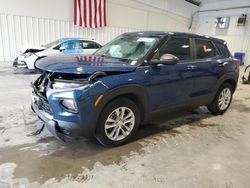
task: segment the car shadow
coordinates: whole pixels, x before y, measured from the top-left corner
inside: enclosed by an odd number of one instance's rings
[[[139,150],[142,146],[137,142],[147,138],[153,137],[154,135],[161,134],[165,133],[170,135],[181,134],[181,132],[173,129],[189,124],[189,126],[203,128],[201,127],[214,126],[216,125],[204,124],[203,125],[202,120],[213,116],[207,109],[206,107],[200,107],[192,111],[187,111],[179,113],[174,113],[163,116],[156,117],[147,123],[140,126],[134,138],[128,143],[124,145],[112,148],[103,146],[95,139],[82,139],[69,142],[71,143],[66,143],[67,148],[73,152],[77,152],[84,151],[85,155],[90,155],[97,154],[101,152],[112,151],[112,152],[117,151],[121,154],[123,153],[122,150],[125,156],[127,151],[132,151],[133,148]]]
[[[193,127],[200,127],[213,126],[215,125],[204,124],[203,125],[202,120],[210,117],[213,116],[208,110],[206,107],[200,107],[192,111],[187,111],[176,113],[169,114],[164,116],[160,116],[156,117],[153,119],[148,123],[140,126],[138,132],[133,140],[134,141],[153,136],[154,135],[163,133],[171,135],[180,134],[181,134],[181,132],[173,129],[189,124],[187,125],[189,125]]]

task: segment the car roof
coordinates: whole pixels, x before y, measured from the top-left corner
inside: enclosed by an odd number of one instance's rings
[[[224,40],[208,36],[204,35],[194,34],[196,33],[180,32],[174,32],[170,31],[166,32],[162,31],[141,31],[137,32],[132,32],[124,33],[124,35],[138,35],[146,37],[153,36],[158,36],[162,37],[167,36],[172,36],[181,37],[194,38],[210,40],[223,43],[225,42]]]

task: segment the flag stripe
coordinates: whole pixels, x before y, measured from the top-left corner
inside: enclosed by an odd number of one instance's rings
[[[104,26],[108,25],[107,24],[106,15],[106,0],[104,0],[104,9],[103,7],[104,11],[104,17],[103,15],[104,21]]]
[[[100,0],[99,7],[99,17],[100,27],[104,26],[101,24],[103,23],[102,20],[102,10],[101,12],[102,8],[102,0]]]
[[[107,25],[106,14],[106,0],[74,0],[74,24],[80,26],[91,28],[105,27]]]
[[[82,17],[81,4],[81,0],[78,0],[79,8],[79,15],[80,21],[79,25],[82,26]]]
[[[84,0],[83,6],[83,10],[82,8],[83,12],[84,26],[85,27],[87,27],[86,12],[86,0]]]
[[[74,0],[74,24],[77,25],[77,9],[76,11],[77,7],[77,2],[76,1],[78,0]]]
[[[96,29],[97,25],[97,0],[95,0],[94,3],[94,26]]]
[[[90,0],[89,3],[89,27],[92,28],[92,0]]]

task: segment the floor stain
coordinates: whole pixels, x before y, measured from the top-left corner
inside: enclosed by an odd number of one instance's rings
[[[48,154],[51,150],[48,145],[48,148],[41,151],[36,149],[36,144],[27,144],[15,147],[5,148],[0,149],[0,153],[4,153],[4,155],[0,155],[0,164],[8,162],[12,162],[18,164],[14,175],[17,178],[29,177],[27,178],[31,181],[37,181],[42,183],[49,179],[53,177],[60,179],[64,178],[66,174],[76,175],[82,172],[83,165],[91,170],[96,162],[100,162],[105,165],[116,163],[116,164],[120,162],[122,156],[128,156],[131,151],[138,151],[142,146],[137,143],[130,143],[126,145],[120,147],[112,148],[106,148],[102,146],[94,140],[85,140],[83,141],[78,141],[69,145],[65,145],[64,143],[60,143],[59,141],[53,142],[57,146],[54,146],[55,150],[52,154],[46,155],[47,152]],[[43,141],[45,142],[40,142],[40,144],[49,144],[50,142]]]
[[[216,127],[220,125],[218,124],[211,124],[211,123],[209,124],[205,124],[201,122],[196,122],[189,124],[189,126],[194,127]]]
[[[244,100],[233,100],[232,104],[231,105],[232,109],[235,109],[239,112],[250,112],[250,107],[244,104]]]

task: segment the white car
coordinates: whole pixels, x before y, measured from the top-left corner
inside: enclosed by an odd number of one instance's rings
[[[13,65],[16,69],[16,71],[25,72],[25,71],[29,72],[35,69],[35,64],[36,60],[42,57],[52,56],[78,54],[92,54],[102,46],[103,45],[98,42],[93,40],[77,38],[64,38],[57,40],[50,43],[42,46],[40,47],[23,47],[21,50],[21,55],[17,57],[14,61]]]

